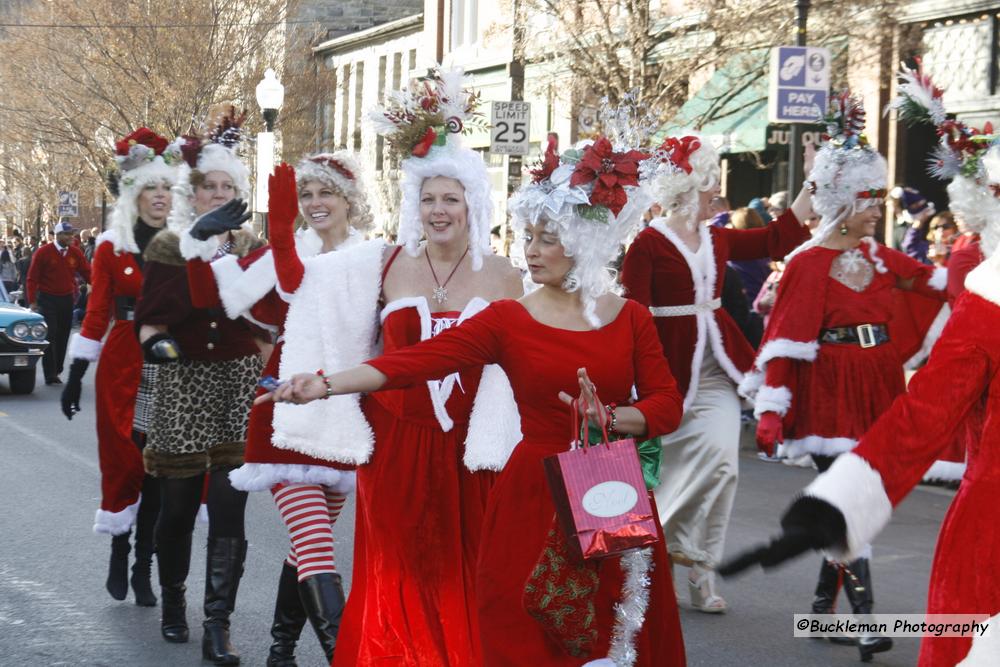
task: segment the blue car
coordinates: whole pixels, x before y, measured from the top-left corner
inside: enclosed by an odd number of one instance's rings
[[[11,392],[15,394],[29,394],[34,390],[36,378],[36,366],[42,357],[47,346],[47,326],[42,315],[18,305],[0,282],[0,374],[8,374]]]

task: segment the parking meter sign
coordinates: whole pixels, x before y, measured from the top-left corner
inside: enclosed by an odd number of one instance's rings
[[[519,101],[493,101],[491,108],[491,138],[490,153],[516,155],[527,155],[529,148],[530,114],[530,103]]]
[[[78,191],[59,191],[58,196],[57,216],[62,217],[79,217],[78,195]]]
[[[772,49],[770,67],[769,106],[769,121],[773,123],[813,123],[822,121],[827,111],[829,95],[831,54],[828,49],[820,47],[780,46]]]

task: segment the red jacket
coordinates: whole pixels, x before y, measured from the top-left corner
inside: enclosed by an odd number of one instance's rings
[[[685,397],[685,409],[694,401],[697,384],[691,381],[700,371],[706,345],[710,345],[717,362],[734,382],[739,383],[753,364],[754,351],[732,318],[721,306],[720,300],[726,265],[729,260],[746,260],[770,257],[779,260],[809,237],[809,231],[789,210],[765,228],[745,230],[701,226],[701,248],[694,254],[659,220],[639,234],[625,256],[621,277],[627,296],[649,307],[690,307],[696,309],[692,314],[655,318],[655,325],[672,373]]]
[[[75,291],[77,274],[81,275],[86,281],[90,282],[90,266],[81,250],[71,245],[66,251],[65,255],[61,254],[53,242],[42,246],[33,255],[26,282],[28,303],[36,303],[39,292],[56,296],[72,295]]]

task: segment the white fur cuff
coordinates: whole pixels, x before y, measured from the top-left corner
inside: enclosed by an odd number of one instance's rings
[[[851,451],[857,444],[857,440],[846,437],[830,437],[815,435],[808,435],[801,438],[787,439],[783,442],[784,451],[788,457],[799,457],[813,454],[827,456],[837,456],[843,453]]]
[[[83,359],[94,363],[98,360],[102,346],[102,341],[87,338],[76,332],[72,337],[68,352],[68,356],[72,359]]]
[[[971,648],[965,658],[955,667],[990,667],[995,665],[997,657],[1000,653],[1000,631],[996,628],[1000,627],[1000,613],[991,617],[986,621],[991,629],[989,633],[982,636],[977,635],[973,639]]]
[[[763,371],[767,363],[774,358],[786,358],[803,361],[815,361],[819,348],[818,341],[803,342],[780,338],[771,340],[762,347],[755,362],[756,367]]]
[[[119,512],[112,512],[100,509],[96,511],[93,529],[95,533],[102,534],[119,535],[124,534],[130,531],[135,522],[141,497],[134,503],[129,505]]]
[[[843,513],[846,525],[846,550],[830,549],[829,554],[838,561],[850,561],[885,528],[892,516],[892,505],[885,491],[880,474],[869,465],[867,461],[852,453],[845,453],[837,458],[828,471],[822,474],[805,489],[805,494],[828,502]]]
[[[965,285],[968,290],[989,301],[1000,306],[1000,250],[970,272],[966,278]]]
[[[234,489],[250,492],[270,490],[275,484],[315,484],[324,486],[335,492],[346,494],[353,492],[356,485],[356,473],[320,465],[293,464],[246,463],[228,474]]]
[[[928,281],[928,286],[939,291],[945,291],[947,287],[947,280],[948,272],[946,268],[942,267],[938,267],[934,269],[931,277]]]
[[[773,387],[766,385],[762,385],[756,393],[755,401],[754,416],[759,419],[766,412],[774,412],[783,418],[791,405],[792,393],[787,387]]]
[[[206,262],[210,262],[218,250],[219,246],[218,238],[214,236],[204,241],[197,240],[190,235],[190,229],[180,233],[180,239],[179,248],[182,256],[187,260],[200,259]]]

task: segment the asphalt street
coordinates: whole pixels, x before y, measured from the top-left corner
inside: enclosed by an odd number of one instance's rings
[[[110,539],[90,531],[99,492],[91,371],[84,389],[83,411],[69,423],[58,410],[59,387],[40,385],[31,396],[11,396],[4,376],[0,376],[0,541],[0,666],[111,665],[145,666],[206,664],[200,661],[200,627],[206,525],[198,524],[188,592],[188,615],[193,641],[185,645],[166,644],[159,636],[159,608],[137,608],[132,601],[114,602],[103,589]],[[808,612],[820,558],[809,555],[776,572],[754,572],[722,583],[721,591],[732,606],[728,615],[710,616],[689,609],[684,568],[676,571],[687,654],[691,666],[740,666],[797,667],[858,664],[856,649],[793,637],[792,614]],[[937,530],[953,494],[940,489],[920,487],[899,507],[891,524],[874,546],[876,612],[922,613]],[[252,494],[247,510],[248,559],[233,621],[233,640],[248,666],[264,665],[278,574],[288,541],[268,493]],[[767,538],[777,530],[779,515],[792,496],[812,479],[814,471],[759,461],[748,448],[741,459],[741,480],[726,550],[733,553]],[[349,501],[336,527],[338,565],[350,585],[354,504]],[[897,639],[894,651],[877,656],[873,665],[910,666],[916,663],[919,639]],[[300,645],[300,666],[320,666],[325,662],[314,636],[307,627]]]

